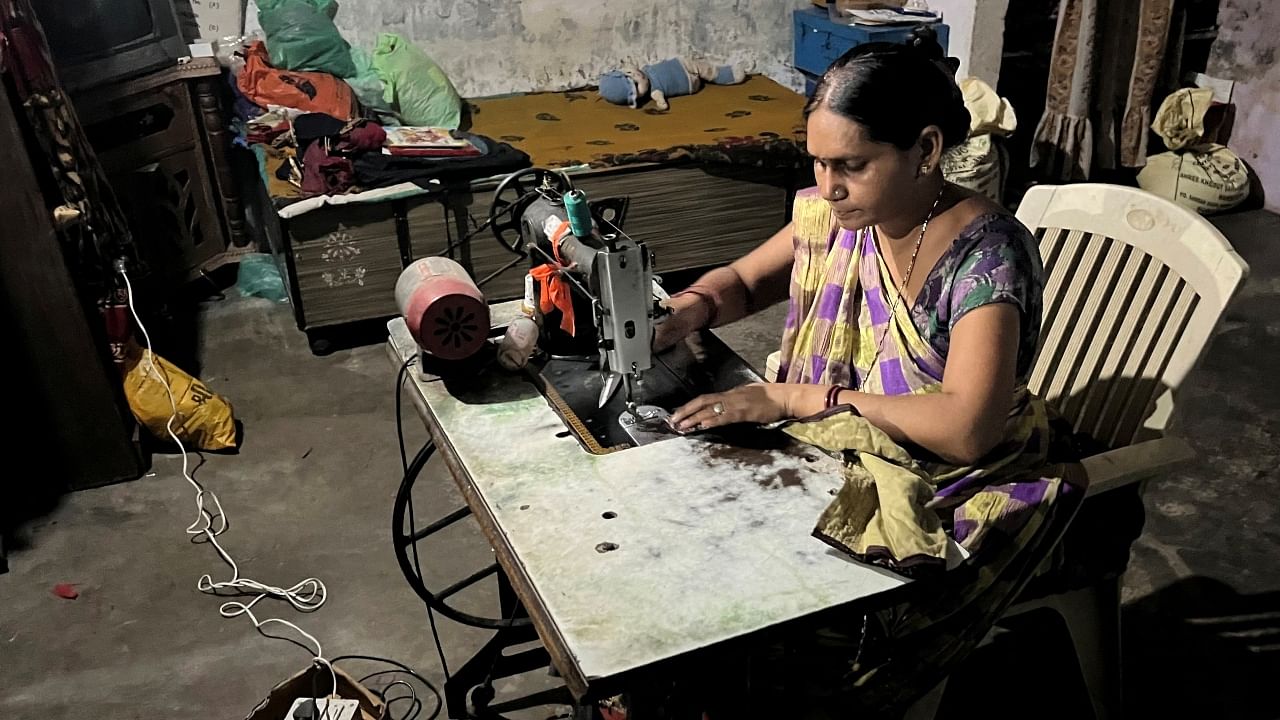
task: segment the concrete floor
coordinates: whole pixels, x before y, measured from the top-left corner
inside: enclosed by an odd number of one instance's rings
[[[323,642],[325,654],[370,653],[400,659],[437,681],[441,676],[423,610],[395,564],[389,540],[391,505],[401,475],[395,440],[393,372],[379,344],[343,350],[322,359],[312,356],[287,307],[233,297],[203,305],[199,336],[203,379],[233,402],[247,433],[240,454],[198,458],[197,478],[219,494],[232,523],[222,541],[249,577],[283,586],[316,574],[328,587],[330,601],[318,612],[303,616],[278,603],[260,604],[261,614],[296,621]],[[1254,273],[1203,368],[1180,399],[1185,434],[1201,453],[1201,462],[1149,487],[1147,530],[1136,545],[1125,588],[1126,692],[1131,716],[1280,717],[1280,704],[1267,699],[1280,665],[1280,527],[1277,523],[1280,387],[1271,374],[1280,346],[1280,216],[1246,212],[1219,221]],[[273,685],[308,664],[305,652],[258,635],[247,620],[218,617],[219,599],[196,592],[196,581],[204,572],[224,580],[229,573],[210,547],[190,544],[183,530],[194,518],[193,493],[181,477],[178,457],[157,456],[152,474],[134,482],[68,495],[53,511],[22,528],[0,591],[0,716],[20,718],[161,718],[201,712],[210,717],[242,718]],[[1060,701],[1052,686],[1070,681],[1044,671],[1066,646],[1049,636],[987,660],[1002,677],[1024,675],[1042,698],[1056,698],[1037,716],[1078,716],[1081,703]],[[491,553],[473,524],[459,524],[427,558],[433,578],[456,578],[488,561]],[[778,311],[721,331],[731,345],[757,364],[778,342]],[[461,503],[451,483],[435,464],[419,484],[419,512],[437,516]],[[484,640],[484,635],[444,620],[439,627],[455,668]],[[50,594],[55,583],[75,583],[80,598],[66,601]],[[413,448],[425,437],[420,424],[407,408],[406,425]],[[469,607],[494,613],[492,596],[477,592]],[[557,714],[549,709],[522,716],[541,719]],[[1019,716],[988,703],[989,714]]]

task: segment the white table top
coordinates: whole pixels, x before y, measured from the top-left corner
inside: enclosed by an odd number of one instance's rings
[[[552,638],[539,626],[544,642],[561,643],[577,667],[559,670],[588,684],[837,606],[858,601],[908,583],[905,578],[852,560],[811,536],[816,520],[842,482],[838,461],[800,444],[788,450],[724,451],[728,447],[695,437],[677,438],[605,455],[588,454],[572,436],[557,437],[566,427],[528,379],[495,371],[479,387],[455,398],[442,382],[423,382],[412,373],[411,391],[434,420],[433,436],[443,452],[455,454],[457,482],[470,485],[501,533],[537,597],[523,600],[539,602],[554,627]],[[409,358],[417,349],[401,318],[388,323],[392,357]],[[617,550],[598,552],[600,543],[616,543]],[[494,307],[495,325],[502,318],[504,308]]]

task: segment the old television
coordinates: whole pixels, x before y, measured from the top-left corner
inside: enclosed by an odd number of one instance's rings
[[[63,85],[72,92],[128,78],[173,65],[188,52],[173,0],[38,0],[34,3]]]

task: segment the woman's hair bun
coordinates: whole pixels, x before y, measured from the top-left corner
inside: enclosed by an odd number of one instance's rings
[[[929,59],[947,69],[953,78],[959,67],[959,58],[946,56],[945,52],[940,44],[936,30],[930,25],[920,25],[913,29],[908,39],[904,44]]]
[[[912,30],[908,39],[904,44],[921,53],[930,60],[939,61],[944,60],[945,54],[939,42],[936,30],[928,25],[920,25]]]

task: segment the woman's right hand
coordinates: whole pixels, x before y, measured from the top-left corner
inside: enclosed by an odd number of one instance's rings
[[[656,323],[654,331],[653,350],[657,353],[663,352],[707,325],[710,315],[705,299],[697,295],[678,295],[662,302],[662,305],[672,311],[661,321]]]

